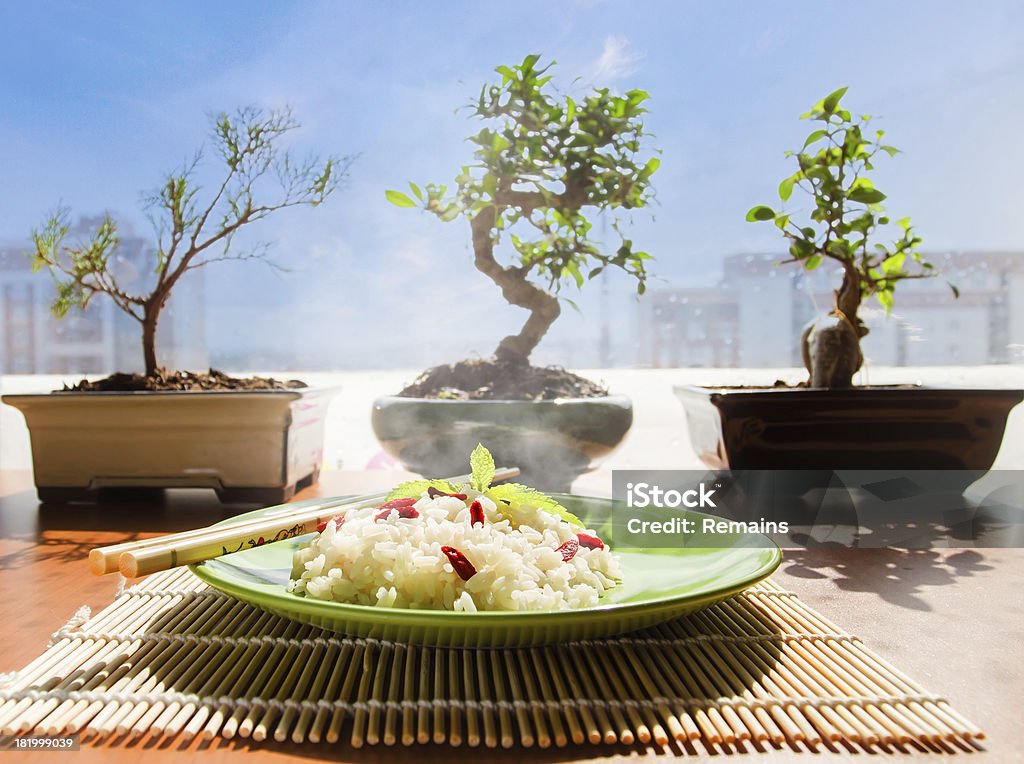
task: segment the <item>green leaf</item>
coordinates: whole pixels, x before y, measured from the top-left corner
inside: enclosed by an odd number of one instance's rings
[[[848,91],[848,87],[842,87],[829,94],[822,102],[822,107],[825,112],[830,113],[834,112],[844,94]]]
[[[434,479],[423,479],[421,480],[407,481],[394,488],[386,497],[386,501],[390,501],[398,498],[419,498],[428,488],[432,487],[446,493],[461,493],[464,487],[447,481]]]
[[[848,193],[847,197],[850,201],[868,204],[876,204],[882,202],[887,198],[885,194],[873,188],[859,187],[855,187]]]
[[[660,160],[657,158],[651,158],[646,164],[639,174],[640,179],[646,179],[655,173],[660,166]]]
[[[423,195],[421,189],[414,183],[410,181],[409,186],[415,196],[418,200],[423,201]]]
[[[905,253],[897,252],[886,258],[882,263],[882,271],[887,276],[895,275],[901,272],[906,258]]]
[[[578,288],[582,287],[585,281],[577,263],[572,260],[568,261],[563,269],[563,278],[567,275],[572,277],[577,287]]]
[[[491,142],[491,148],[496,154],[506,150],[511,146],[510,142],[503,136],[498,133],[494,133]]]
[[[484,493],[490,486],[495,474],[495,466],[493,458],[489,451],[479,442],[470,456],[471,476],[471,488]]]
[[[797,260],[802,260],[811,256],[815,251],[814,245],[809,241],[799,239],[792,242],[789,249],[790,254]]]
[[[537,54],[531,54],[526,56],[521,66],[524,71],[532,71],[534,66],[541,57]]]
[[[503,65],[496,67],[496,72],[502,75],[503,79],[503,84],[515,79],[515,73],[510,67]]]
[[[887,314],[890,313],[894,305],[894,300],[892,288],[880,290],[877,294],[877,298],[879,302],[885,309]]]
[[[798,173],[785,179],[779,184],[778,192],[780,199],[785,202],[791,197],[794,185],[800,173]]]
[[[957,286],[949,282],[946,283],[950,288],[954,296],[954,298],[959,299],[960,295],[960,291]]]
[[[836,239],[829,242],[826,247],[827,253],[844,260],[849,260],[852,256],[850,245],[845,239]]]
[[[814,131],[808,136],[803,145],[803,149],[805,149],[810,145],[827,136],[828,131],[824,129],[820,129]]]
[[[521,484],[513,483],[505,483],[486,490],[485,495],[496,503],[500,511],[505,505],[514,510],[520,510],[534,508],[553,514],[566,521],[581,528],[585,526],[580,520],[552,498],[537,490]]]
[[[834,180],[833,176],[828,167],[821,165],[816,165],[805,170],[806,177],[818,180],[822,182],[828,182]]]
[[[748,222],[754,222],[765,221],[774,219],[776,213],[769,207],[763,205],[759,205],[750,209],[745,217]]]
[[[399,207],[409,208],[417,206],[415,202],[407,195],[401,192],[394,190],[387,190],[385,194],[388,201]]]

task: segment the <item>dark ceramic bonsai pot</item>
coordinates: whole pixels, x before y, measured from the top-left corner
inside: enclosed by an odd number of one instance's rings
[[[385,451],[400,461],[406,469],[432,478],[468,472],[468,456],[477,443],[482,443],[491,451],[498,466],[518,466],[523,473],[517,480],[543,490],[566,491],[578,476],[591,470],[620,444],[633,422],[632,402],[625,396],[534,401],[445,400],[387,396],[375,400],[372,415],[372,426]]]
[[[794,388],[712,388],[676,386],[675,391],[685,407],[691,443],[703,462],[714,469],[749,470],[937,470],[988,471],[998,453],[1010,410],[1024,398],[1024,390],[942,389],[912,386],[888,387],[858,387],[841,390]]]

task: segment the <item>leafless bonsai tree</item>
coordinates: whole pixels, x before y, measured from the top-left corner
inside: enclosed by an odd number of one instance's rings
[[[56,283],[57,293],[51,311],[60,318],[72,308],[85,309],[96,294],[106,295],[122,310],[140,323],[146,376],[154,376],[160,368],[156,348],[156,335],[160,314],[184,274],[220,260],[267,260],[268,244],[233,249],[233,238],[242,228],[285,208],[306,205],[314,207],[323,202],[345,177],[352,159],[345,157],[295,159],[282,145],[287,134],[300,126],[289,109],[269,112],[250,106],[231,115],[223,112],[213,120],[213,146],[222,163],[220,179],[208,194],[197,178],[203,157],[202,149],[180,169],[169,174],[156,191],[145,197],[147,214],[156,231],[155,275],[148,293],[132,293],[118,283],[113,265],[119,242],[116,222],[108,215],[89,239],[73,245],[65,243],[70,229],[68,208],[60,208],[32,233],[34,269],[48,268]]]

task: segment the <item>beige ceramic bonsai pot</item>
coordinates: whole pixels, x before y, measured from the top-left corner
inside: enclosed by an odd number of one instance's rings
[[[30,432],[36,486],[41,502],[95,501],[102,488],[168,487],[213,488],[223,502],[282,503],[299,489],[317,481],[323,457],[323,434],[327,405],[338,389],[303,388],[266,391],[137,392],[68,392],[4,395],[2,401],[22,411]]]

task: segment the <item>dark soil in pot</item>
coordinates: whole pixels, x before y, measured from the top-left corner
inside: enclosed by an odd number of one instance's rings
[[[214,369],[204,373],[196,373],[185,371],[171,371],[160,369],[155,375],[149,376],[141,374],[116,373],[102,379],[94,381],[82,380],[73,386],[65,386],[61,392],[115,392],[156,391],[206,391],[229,390],[237,391],[254,390],[259,391],[297,389],[308,387],[305,383],[297,380],[282,381],[271,378],[254,377],[236,378]]]
[[[440,365],[429,369],[397,395],[404,397],[461,400],[551,400],[561,398],[595,398],[607,396],[609,392],[603,386],[558,367],[538,367],[527,364],[504,362],[491,359],[470,359],[447,365]]]
[[[632,423],[632,408],[628,398],[610,395],[604,386],[557,367],[542,367],[493,359],[472,359],[429,369],[396,396],[385,396],[375,401],[372,417],[373,428],[384,449],[411,471],[428,476],[459,473],[466,456],[478,442],[485,443],[501,466],[516,466],[523,470],[519,480],[542,490],[567,491],[573,480],[596,465],[621,442]]]

